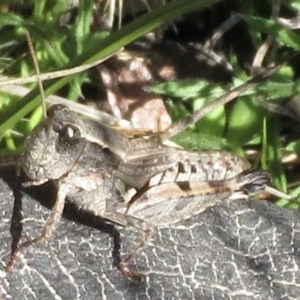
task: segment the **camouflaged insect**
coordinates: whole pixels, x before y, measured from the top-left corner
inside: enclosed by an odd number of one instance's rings
[[[143,233],[142,241],[121,261],[118,267],[127,277],[142,279],[142,275],[134,272],[127,266],[133,255],[148,242],[156,226],[164,227],[192,217],[221,201],[230,198],[248,198],[248,195],[260,192],[270,183],[269,175],[262,171],[251,171],[249,163],[244,159],[226,151],[188,151],[162,144],[157,136],[129,138],[109,126],[84,118],[62,105],[54,105],[49,109],[47,118],[39,124],[31,134],[26,138],[21,159],[23,170],[31,181],[26,183],[26,186],[43,184],[48,181],[54,181],[57,187],[57,197],[50,216],[40,236],[20,245],[12,255],[6,271],[11,271],[21,251],[31,245],[39,243],[50,236],[61,217],[66,199],[72,202],[82,209],[120,225],[135,228]]]

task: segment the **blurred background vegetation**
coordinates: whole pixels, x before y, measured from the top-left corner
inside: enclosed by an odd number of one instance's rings
[[[0,3],[0,147],[1,154],[18,152],[26,136],[43,118],[41,94],[36,81],[24,84],[10,80],[16,78],[26,78],[37,73],[26,36],[30,36],[41,74],[67,69],[104,59],[118,51],[117,56],[88,71],[43,81],[45,96],[56,95],[104,110],[121,118],[126,118],[136,126],[144,126],[143,130],[164,129],[168,127],[170,115],[175,122],[197,110],[232,88],[240,85],[259,73],[277,67],[276,72],[224,108],[220,107],[187,130],[175,137],[176,141],[185,147],[195,149],[228,149],[248,158],[254,166],[268,170],[272,175],[275,187],[297,198],[300,192],[299,181],[299,162],[300,140],[299,128],[300,106],[299,86],[300,64],[300,4],[298,0],[267,1],[235,0],[172,0],[76,0],[41,0],[37,1],[5,0]],[[298,208],[297,203],[279,199],[278,204]],[[24,92],[22,87],[28,88],[30,93]],[[124,46],[124,52],[118,52]]]

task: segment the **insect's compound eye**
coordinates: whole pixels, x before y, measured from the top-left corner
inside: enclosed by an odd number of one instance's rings
[[[67,124],[60,128],[58,137],[56,143],[56,150],[59,152],[70,149],[77,145],[80,141],[81,135],[79,128],[73,125]]]

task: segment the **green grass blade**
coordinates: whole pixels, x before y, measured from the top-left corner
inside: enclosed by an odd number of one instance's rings
[[[97,61],[106,57],[117,51],[117,50],[135,40],[150,31],[175,17],[196,9],[219,2],[221,0],[175,0],[137,19],[118,31],[99,41],[64,67],[65,68],[69,68],[76,65],[80,65]],[[0,134],[2,134],[8,129],[14,126],[21,118],[25,116],[39,105],[41,101],[38,88],[36,88],[27,95],[24,98],[10,106],[0,117]],[[54,93],[63,86],[68,83],[78,75],[74,74],[54,81],[45,85],[45,95],[47,96]]]
[[[254,29],[263,32],[272,36],[283,43],[285,45],[294,49],[295,50],[300,51],[300,36],[291,30],[290,30],[279,24],[273,20],[269,20],[258,17],[256,17],[248,15],[243,15],[244,20]]]

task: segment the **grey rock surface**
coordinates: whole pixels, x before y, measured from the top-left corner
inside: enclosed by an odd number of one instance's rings
[[[49,213],[55,192],[51,185],[21,190],[13,169],[5,168],[0,170],[0,279],[2,298],[7,299],[171,299],[263,299],[300,299],[300,212],[281,208],[264,201],[241,200],[227,201],[208,210],[203,213],[172,228],[157,230],[147,247],[135,256],[131,264],[133,268],[147,275],[145,283],[137,283],[127,280],[113,265],[140,237],[139,233],[127,228],[116,227],[79,211],[68,204],[64,216],[55,233],[48,241],[35,247],[28,248],[19,259],[12,274],[5,274],[4,269],[9,259],[11,250],[15,243],[40,234]]]

